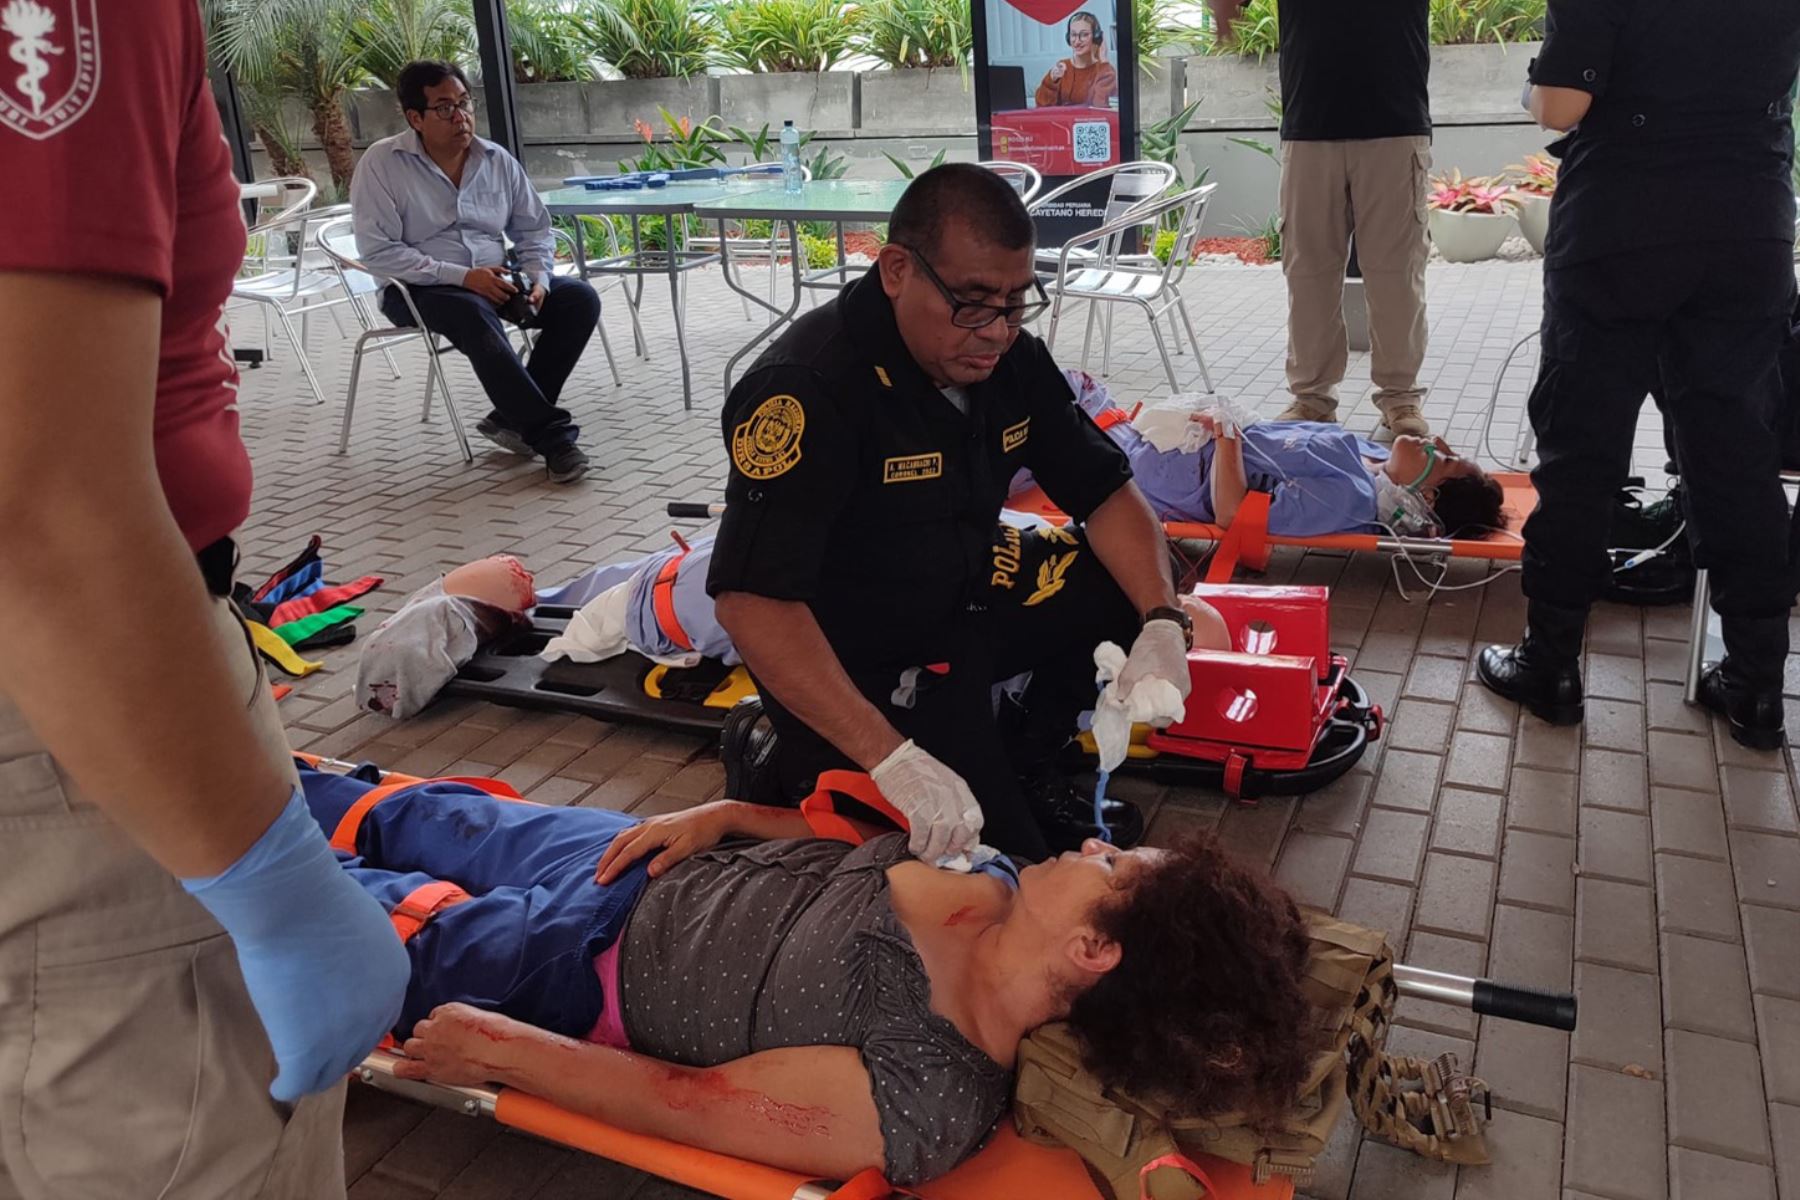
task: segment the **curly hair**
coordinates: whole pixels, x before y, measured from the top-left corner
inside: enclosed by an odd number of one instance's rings
[[[1122,947],[1120,963],[1073,1002],[1068,1021],[1082,1042],[1085,1066],[1108,1087],[1157,1100],[1179,1113],[1198,1115],[1242,1110],[1255,1123],[1267,1123],[1293,1104],[1317,1048],[1310,1034],[1311,1010],[1300,985],[1309,945],[1295,902],[1263,873],[1238,863],[1208,834],[1182,842],[1136,876],[1129,887],[1100,902],[1091,917],[1096,930]]]
[[[1451,537],[1503,528],[1504,490],[1498,481],[1485,473],[1448,478],[1439,483],[1434,509],[1447,536]]]

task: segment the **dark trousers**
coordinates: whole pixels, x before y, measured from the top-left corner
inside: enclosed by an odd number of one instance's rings
[[[992,600],[987,612],[971,615],[947,664],[918,664],[906,672],[913,688],[909,704],[896,700],[902,670],[843,663],[856,687],[900,732],[953,769],[969,784],[984,813],[983,842],[1011,855],[1036,861],[1049,853],[1044,837],[1025,801],[1018,775],[1044,766],[1075,731],[1076,717],[1097,698],[1093,649],[1104,640],[1128,646],[1139,628],[1135,609],[1079,534],[1000,528],[993,547]],[[764,688],[762,698],[778,735],[777,769],[784,790],[795,802],[809,794],[820,771],[857,768],[846,756],[787,711]],[[1004,737],[993,706],[993,684],[1029,671],[1032,678]]]
[[[576,440],[579,431],[567,411],[557,406],[561,390],[595,330],[601,305],[595,290],[583,280],[553,277],[538,317],[535,346],[526,365],[514,351],[494,304],[473,292],[459,286],[414,286],[409,289],[426,328],[443,336],[469,360],[492,405],[491,419],[518,432],[540,454]],[[413,326],[412,318],[396,288],[386,288],[381,297],[382,312],[396,325]]]
[[[1712,572],[1714,608],[1725,618],[1727,644],[1734,660],[1752,649],[1758,662],[1739,661],[1740,670],[1780,680],[1786,617],[1795,595],[1788,510],[1779,480],[1780,448],[1775,432],[1782,399],[1777,360],[1787,338],[1795,291],[1791,245],[1749,242],[1619,255],[1546,271],[1542,367],[1528,407],[1541,461],[1532,474],[1540,502],[1525,527],[1523,587],[1532,601],[1567,611],[1585,611],[1607,586],[1611,499],[1629,474],[1634,432],[1644,396],[1660,391],[1687,497],[1688,532],[1696,563]],[[1782,639],[1778,651],[1767,634],[1779,618]],[[1764,636],[1745,640],[1754,625]]]
[[[339,863],[390,912],[415,889],[435,881],[455,883],[472,898],[438,912],[406,945],[413,970],[394,1035],[403,1038],[438,1004],[463,1001],[572,1037],[585,1037],[598,1021],[604,1000],[594,966],[594,959],[617,939],[647,880],[644,860],[603,888],[595,883],[595,867],[615,836],[639,820],[613,811],[501,801],[467,784],[436,780],[387,796],[367,811],[357,834],[355,856],[338,852]],[[328,838],[351,806],[373,786],[367,780],[317,771],[302,765],[299,774],[309,808]]]

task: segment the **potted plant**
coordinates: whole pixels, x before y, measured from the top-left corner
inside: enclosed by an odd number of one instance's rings
[[[1524,162],[1509,167],[1513,181],[1514,202],[1520,227],[1527,240],[1539,254],[1544,253],[1549,224],[1551,200],[1557,184],[1559,164],[1545,155],[1526,155]]]
[[[1504,181],[1488,177],[1464,179],[1458,170],[1449,175],[1435,178],[1428,196],[1429,226],[1432,239],[1446,260],[1461,263],[1481,261],[1493,257],[1512,230],[1514,223],[1512,211],[1515,206],[1512,190]]]

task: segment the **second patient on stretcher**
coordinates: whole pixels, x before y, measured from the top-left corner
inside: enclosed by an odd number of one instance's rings
[[[1003,857],[968,875],[936,869],[910,857],[905,833],[879,833],[858,846],[812,838],[797,811],[723,801],[646,821],[605,810],[500,801],[463,782],[436,781],[398,790],[345,821],[371,782],[302,768],[306,799],[347,870],[390,911],[427,884],[447,880],[468,896],[439,910],[407,941],[412,977],[395,1035],[407,1056],[397,1073],[455,1085],[505,1084],[624,1128],[791,1170],[844,1180],[872,1166],[902,1186],[944,1174],[977,1150],[1009,1109],[1018,1042],[1040,1024],[1067,1020],[1100,1080],[1198,1112],[1279,1112],[1291,1101],[1311,1061],[1300,978],[1308,946],[1292,899],[1203,838],[1170,850],[1120,850],[1101,842],[1019,870]]]

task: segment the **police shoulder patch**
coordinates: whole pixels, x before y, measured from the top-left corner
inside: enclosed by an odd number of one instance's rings
[[[769,397],[758,404],[748,419],[734,429],[731,440],[731,456],[735,468],[749,479],[761,481],[772,479],[784,474],[801,461],[805,414],[803,406],[794,396],[784,394]]]

